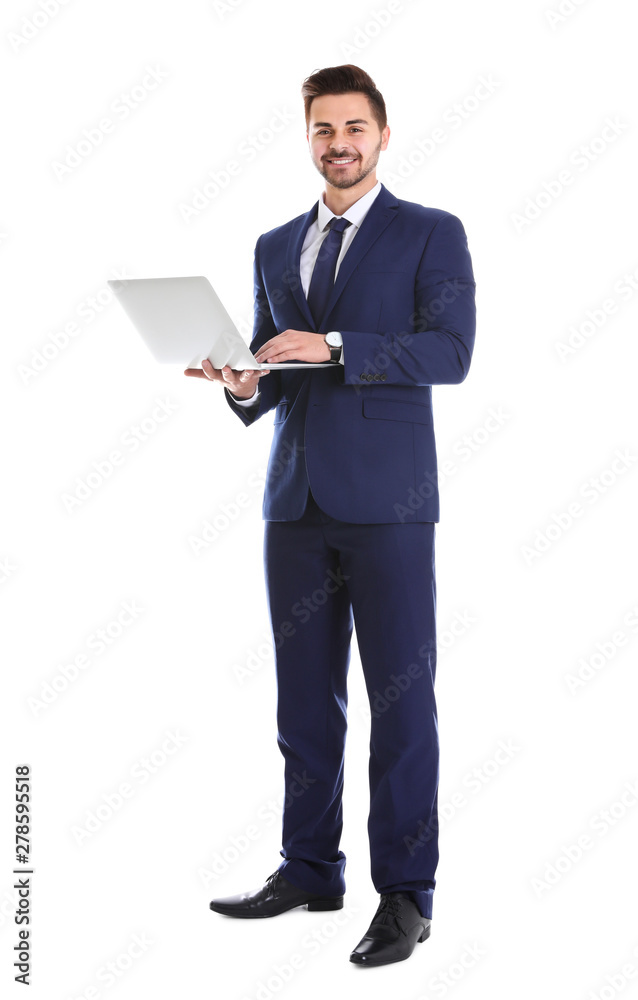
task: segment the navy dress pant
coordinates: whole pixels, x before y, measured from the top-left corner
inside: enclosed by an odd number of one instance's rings
[[[408,891],[424,917],[431,917],[438,853],[437,797],[439,770],[439,745],[434,685],[436,672],[434,522],[399,524],[357,524],[334,519],[320,509],[310,492],[306,510],[298,521],[265,521],[264,552],[266,584],[276,658],[278,744],[284,759],[285,794],[280,869],[291,883],[307,892],[337,895],[345,892],[345,854],[340,849],[345,742],[347,725],[347,682],[353,621],[371,710],[369,777],[370,803],[368,825],[372,880],[377,892]]]

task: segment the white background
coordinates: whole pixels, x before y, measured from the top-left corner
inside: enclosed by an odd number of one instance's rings
[[[2,8],[2,208],[1,212],[3,469],[0,602],[4,625],[0,973],[4,985],[13,980],[13,778],[18,763],[32,766],[32,996],[46,998],[345,996],[359,986],[371,997],[508,997],[634,995],[638,958],[635,918],[638,781],[635,726],[638,587],[636,583],[636,197],[635,42],[629,0],[565,2],[536,2],[257,2],[70,0],[47,15],[34,0],[10,0]],[[432,935],[406,963],[363,972],[347,961],[378,905],[369,874],[366,697],[355,648],[351,666],[344,836],[348,908],[339,916],[298,910],[267,921],[236,921],[209,912],[209,898],[258,887],[278,865],[283,762],[276,745],[275,693],[262,568],[261,485],[272,432],[271,416],[248,429],[230,411],[219,388],[155,363],[104,284],[113,275],[207,274],[247,338],[251,339],[253,250],[258,235],[309,209],[324,188],[308,154],[300,90],[303,78],[319,68],[348,62],[365,67],[385,96],[392,134],[377,174],[395,196],[453,212],[465,225],[477,281],[478,328],[473,365],[464,384],[434,389],[439,461],[447,463],[437,535],[442,826]],[[182,208],[234,158],[240,171],[187,222]],[[68,498],[116,449],[124,459],[70,510]],[[218,537],[196,555],[192,543],[207,521],[219,525]],[[81,140],[106,118],[113,124],[87,152]],[[61,176],[57,167],[80,145],[85,154]],[[125,444],[135,425],[147,429],[135,452]],[[125,626],[115,624],[126,602],[138,609]],[[109,646],[97,652],[96,630],[109,627]],[[250,160],[244,144],[260,133],[260,149]],[[120,94],[137,95],[124,119]],[[419,150],[437,128],[444,142]]]

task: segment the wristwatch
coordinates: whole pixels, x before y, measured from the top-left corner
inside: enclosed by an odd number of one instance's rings
[[[341,362],[342,346],[342,335],[338,332],[328,332],[324,339],[330,349],[330,360],[334,362]]]

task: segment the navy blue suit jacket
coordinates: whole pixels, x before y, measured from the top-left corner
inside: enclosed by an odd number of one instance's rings
[[[355,523],[403,523],[440,520],[431,385],[460,383],[468,373],[475,337],[475,282],[464,227],[455,215],[394,197],[383,184],[342,260],[320,329],[316,329],[299,277],[300,253],[308,227],[316,219],[318,203],[307,213],[258,237],[254,259],[255,320],[251,351],[286,329],[342,333],[344,365],[313,370],[274,370],[260,379],[259,407],[242,408],[225,392],[229,405],[247,426],[274,408],[274,431],[263,501],[263,518],[287,522],[302,517],[309,485],[319,506],[332,517]]]

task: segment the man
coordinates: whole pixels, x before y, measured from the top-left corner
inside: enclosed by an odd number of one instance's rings
[[[440,514],[430,386],[463,382],[470,364],[475,334],[474,277],[464,229],[456,215],[395,198],[376,178],[376,165],[390,135],[383,98],[363,69],[350,65],[322,69],[302,84],[311,159],[325,181],[325,192],[310,211],[258,238],[254,259],[255,323],[251,349],[259,363],[336,361],[325,368],[247,371],[217,370],[207,361],[185,373],[223,384],[230,407],[247,426],[274,408],[274,432],[263,502],[266,587],[276,652],[278,743],[286,764],[281,864],[260,889],[209,903],[216,912],[243,918],[268,917],[305,904],[309,910],[333,910],[343,906],[345,856],[340,847],[348,672],[353,616],[371,711],[369,835],[372,879],[381,899],[369,929],[350,956],[351,961],[371,967],[407,959],[430,932],[438,850],[438,736],[434,684],[436,670],[434,532]]]

